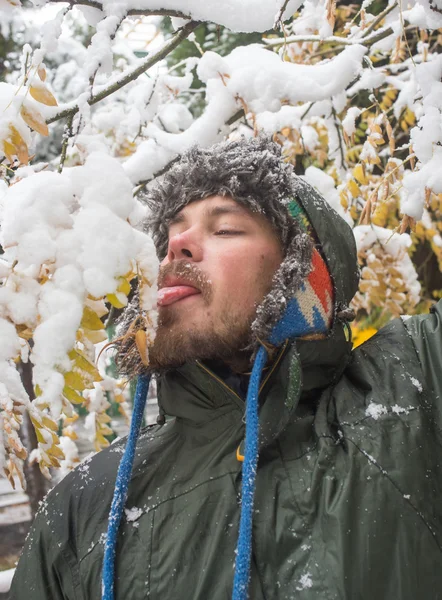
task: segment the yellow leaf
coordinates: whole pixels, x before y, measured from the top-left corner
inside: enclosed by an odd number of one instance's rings
[[[103,424],[111,422],[112,419],[111,418],[106,412],[102,412],[98,414],[97,415],[97,420],[98,422]]]
[[[386,93],[385,95],[389,98],[394,101],[398,93],[398,92],[396,89],[390,88]]]
[[[42,418],[42,424],[48,429],[52,431],[57,432],[58,430],[58,425],[51,419],[46,416],[43,415]]]
[[[113,430],[109,427],[105,425],[104,425],[100,427],[100,433],[103,435],[111,435],[113,434]]]
[[[69,358],[73,361],[75,366],[80,370],[85,372],[91,375],[94,381],[102,381],[102,378],[98,370],[94,364],[88,360],[86,356],[79,351],[73,348],[68,354]]]
[[[50,466],[55,467],[53,468],[58,468],[60,467],[60,463],[59,462],[56,458],[52,456],[48,456],[50,462]],[[63,457],[64,459],[64,454]]]
[[[108,339],[107,335],[105,330],[98,331],[98,330],[92,331],[94,330],[89,330],[85,329],[83,333],[84,333],[84,337],[85,337],[90,341],[95,344],[99,343]]]
[[[11,164],[14,162],[15,149],[13,145],[9,142],[7,140],[3,140],[3,151],[6,157]]]
[[[404,118],[408,125],[413,126],[415,122],[415,116],[413,112],[409,109],[407,108],[404,115]]]
[[[37,101],[45,105],[50,106],[57,106],[57,102],[55,98],[51,92],[44,85],[34,86],[31,85],[29,88],[29,92],[32,97]]]
[[[21,163],[24,164],[28,162],[29,158],[27,145],[19,132],[13,125],[9,125],[9,134],[7,140],[3,141],[4,151],[9,161],[13,163],[12,156],[16,155]]]
[[[25,122],[30,128],[44,136],[49,136],[49,131],[45,121],[42,115],[36,109],[32,108],[28,108],[22,105],[20,112],[22,117]]]
[[[35,422],[33,421],[35,429],[36,436],[39,443],[45,444],[46,442],[46,441],[42,435],[40,429],[37,427]]]
[[[147,341],[147,336],[145,330],[139,329],[135,335],[135,343],[143,365],[148,366],[149,364],[148,356]]]
[[[95,331],[104,329],[104,325],[98,316],[92,309],[85,305],[81,322],[81,327],[91,330]]]
[[[360,189],[356,182],[352,179],[348,182],[348,188],[353,197],[354,198],[355,198],[361,195]]]
[[[368,183],[368,179],[365,173],[365,169],[363,165],[364,164],[359,164],[354,168],[352,174],[355,179],[362,185],[366,185]]]
[[[65,427],[72,424],[73,423],[78,420],[79,417],[77,413],[73,413],[71,416],[67,417],[64,418],[64,425]]]
[[[84,400],[85,400],[82,395],[78,393],[75,389],[66,385],[63,389],[63,394],[67,400],[74,404],[83,404]]]
[[[97,432],[96,437],[97,442],[103,446],[106,447],[110,445],[110,443],[101,433]]]
[[[118,309],[120,309],[124,308],[127,304],[127,297],[122,294],[108,294],[106,298],[109,303],[113,306]],[[123,302],[123,298],[124,298],[126,302]],[[123,297],[122,299],[121,296],[123,296]]]
[[[82,391],[86,389],[86,384],[84,380],[79,373],[71,371],[64,374],[65,383],[66,385],[64,389],[66,389],[66,386],[74,389],[75,390]]]
[[[58,458],[62,460],[65,458],[64,454],[60,447],[56,445],[52,445],[48,452],[52,457],[54,457]]]
[[[131,290],[131,286],[128,280],[124,277],[120,277],[119,279],[118,277],[119,284],[117,288],[117,291],[125,295],[126,296],[128,296]]]
[[[72,440],[74,441],[78,439],[78,437],[76,433],[73,429],[69,428],[67,428],[62,430],[62,433],[64,437],[68,437]]]

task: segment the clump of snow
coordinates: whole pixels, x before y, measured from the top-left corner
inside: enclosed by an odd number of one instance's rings
[[[299,585],[295,587],[297,591],[303,591],[303,590],[311,588],[313,586],[313,582],[311,577],[311,573],[307,572],[302,575],[299,580]]]
[[[60,461],[60,474],[62,478],[67,474],[78,464],[79,460],[78,448],[75,443],[70,437],[64,435],[60,437],[60,446],[62,450],[64,455],[64,459]]]
[[[397,404],[396,404],[392,406],[391,409],[394,414],[409,414],[409,413],[412,408],[413,407],[408,408],[402,407]]]
[[[334,179],[322,170],[314,166],[310,166],[306,170],[303,178],[316,188],[323,196],[336,212],[347,221],[350,225],[353,225],[353,220],[349,213],[344,208],[341,203],[338,191],[336,190]]]
[[[442,56],[439,55],[432,60],[416,66],[411,76],[410,87],[410,95],[417,118],[416,126],[410,131],[410,140],[415,154],[418,160],[417,170],[405,172],[403,180],[403,190],[401,200],[401,211],[419,221],[422,216],[425,199],[426,189],[430,189],[436,194],[442,193],[442,171],[439,166],[442,162]]]
[[[362,111],[357,107],[350,107],[347,112],[346,116],[342,121],[342,125],[344,130],[350,137],[356,130],[355,119],[360,115]]]
[[[410,375],[410,379],[413,385],[417,388],[419,392],[421,392],[423,391],[423,387],[421,382],[417,379],[411,376]]]
[[[133,507],[129,509],[125,508],[125,510],[126,520],[129,522],[133,522],[140,518],[140,517],[144,512],[145,511],[141,508],[137,507]]]
[[[372,417],[374,420],[378,420],[383,414],[387,414],[388,412],[387,408],[384,406],[380,404],[374,402],[370,402],[365,412],[366,416]]]

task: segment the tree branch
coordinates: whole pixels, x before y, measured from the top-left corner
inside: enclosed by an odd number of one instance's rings
[[[332,112],[334,125],[337,133],[338,139],[338,146],[340,154],[341,162],[341,166],[345,168],[346,166],[345,155],[343,146],[343,142],[340,129],[337,115],[336,111],[332,106]]]
[[[285,0],[278,13],[277,17],[276,17],[273,25],[273,29],[277,29],[282,25],[282,21],[283,15],[287,7],[288,1],[290,0]]]
[[[319,35],[300,35],[288,36],[285,40],[281,38],[274,40],[264,40],[264,43],[270,47],[275,47],[287,44],[307,42],[317,42],[320,44],[334,45],[336,47],[327,51],[335,51],[343,49],[345,46],[358,45],[362,45],[368,47],[377,42],[392,34],[393,30],[390,26],[376,31],[373,35],[359,38],[345,38],[337,36],[330,36],[322,39]]]
[[[193,17],[178,10],[156,8],[158,9],[131,9],[127,11],[126,16],[167,16],[180,18],[189,20]],[[103,10],[103,5],[99,2],[95,0],[81,0],[77,1],[71,0],[51,0],[51,4],[68,2],[71,8],[77,6],[85,6],[95,8],[101,11]]]
[[[384,18],[398,6],[398,2],[396,2],[389,6],[376,17],[370,24],[364,32],[363,31],[362,37],[365,38],[369,35]]]
[[[287,36],[284,40],[283,38],[271,39],[264,39],[263,41],[267,46],[272,47],[281,46],[285,44],[289,44],[301,42],[315,42],[331,44],[337,44],[352,45],[354,42],[342,37],[336,36],[330,36],[326,38],[322,38],[321,36],[314,34],[310,35],[297,35]]]
[[[72,135],[72,129],[74,114],[70,114],[67,119],[63,135],[63,140],[60,161],[58,169],[58,173],[62,172],[66,158],[68,145],[69,144],[69,140]]]
[[[112,83],[103,88],[101,91],[94,95],[88,100],[88,104],[92,106],[115,92],[137,78],[147,70],[163,59],[185,39],[190,35],[190,34],[200,23],[195,21],[191,21],[183,26],[170,41],[169,41],[156,53],[150,56],[143,61],[137,67],[129,69],[120,76]],[[46,120],[48,124],[77,113],[79,109],[78,103],[74,105],[61,110],[51,117]]]

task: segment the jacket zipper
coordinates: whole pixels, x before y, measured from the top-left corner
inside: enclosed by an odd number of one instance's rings
[[[286,340],[269,372],[261,384],[259,390],[259,394],[260,394],[275,370],[285,352],[285,350],[288,344],[288,340]],[[196,361],[199,367],[201,368],[214,379],[228,390],[232,394],[242,402],[244,402],[244,400],[229,386],[220,378],[217,376],[202,363],[200,361]]]

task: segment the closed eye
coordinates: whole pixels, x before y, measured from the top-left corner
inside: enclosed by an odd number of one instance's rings
[[[226,235],[238,235],[244,233],[243,231],[234,230],[228,229],[222,229],[215,232],[215,235],[221,236]]]

